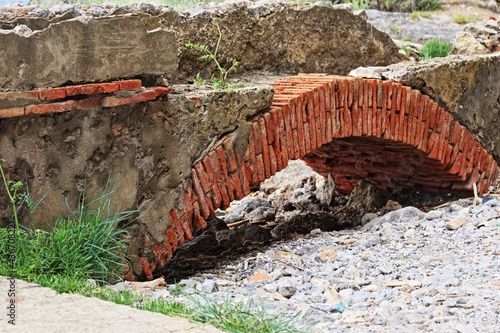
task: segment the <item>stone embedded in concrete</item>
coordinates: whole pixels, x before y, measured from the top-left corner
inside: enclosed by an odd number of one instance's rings
[[[485,54],[490,53],[490,50],[479,42],[476,39],[470,32],[463,31],[459,31],[456,35],[456,42],[455,47],[452,54]]]
[[[64,85],[68,82],[79,83],[107,81],[119,78],[127,78],[142,75],[159,76],[166,73],[173,74],[177,69],[177,41],[173,33],[161,28],[150,30],[138,15],[99,18],[95,19],[83,16],[53,24],[42,30],[37,30],[28,35],[21,35],[12,30],[0,30],[0,45],[9,45],[9,48],[0,48],[0,89],[30,89],[34,87],[51,87]]]

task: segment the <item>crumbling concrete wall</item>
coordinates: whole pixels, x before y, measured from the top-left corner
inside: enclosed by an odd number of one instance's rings
[[[100,196],[108,179],[111,185],[117,183],[112,198],[116,210],[138,210],[142,218],[129,229],[130,234],[128,252],[136,273],[140,273],[142,269],[138,260],[138,256],[150,256],[143,251],[152,251],[144,243],[163,243],[166,228],[170,225],[169,212],[173,209],[183,209],[182,196],[190,180],[192,165],[228,133],[239,133],[248,134],[248,119],[269,107],[273,94],[271,88],[250,88],[228,91],[209,91],[199,90],[190,94],[188,87],[177,86],[167,100],[129,105],[108,109],[76,110],[60,113],[0,119],[0,139],[1,155],[5,160],[3,166],[9,179],[27,180],[33,200],[37,200],[47,194],[35,212],[34,220],[36,225],[30,225],[30,218],[23,221],[28,227],[47,228],[59,217],[68,216],[70,212],[65,202],[76,209],[80,193],[85,192],[88,198]],[[8,202],[3,202],[0,214],[4,226],[10,214]]]
[[[0,49],[0,90],[31,89],[35,87],[55,87],[70,83],[100,82],[122,78],[139,78],[160,83],[164,77],[171,83],[188,82],[200,71],[207,80],[215,69],[213,64],[199,59],[200,53],[186,48],[185,44],[190,41],[207,45],[213,52],[218,36],[217,28],[212,19],[220,18],[219,24],[223,34],[218,56],[222,66],[229,68],[233,57],[240,62],[239,73],[255,70],[292,73],[303,72],[324,72],[343,75],[357,66],[392,64],[403,59],[391,38],[370,25],[363,19],[345,9],[333,8],[331,4],[326,3],[319,5],[306,4],[241,2],[230,4],[223,4],[194,9],[189,12],[177,12],[164,8],[132,6],[97,15],[88,8],[72,7],[59,15],[41,15],[34,10],[25,9],[0,18],[0,45],[10,45]]]

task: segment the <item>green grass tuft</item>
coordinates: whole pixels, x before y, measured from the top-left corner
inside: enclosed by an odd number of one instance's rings
[[[14,274],[17,278],[46,285],[57,285],[54,279],[61,277],[67,277],[75,281],[86,280],[90,278],[100,283],[109,282],[114,282],[122,276],[126,264],[122,259],[125,250],[124,229],[117,228],[118,223],[126,221],[133,217],[136,211],[120,212],[113,212],[111,205],[111,196],[114,191],[114,187],[109,190],[106,187],[103,195],[87,204],[83,200],[71,218],[58,219],[50,232],[38,229],[34,230],[20,228],[13,225],[7,228],[0,228],[0,239],[6,240],[11,236],[15,235],[15,256],[8,257],[13,245],[6,241],[0,242],[0,275],[10,275]],[[68,285],[68,290],[74,289]]]
[[[463,14],[460,14],[452,17],[455,23],[460,24],[474,23],[475,22],[481,21],[481,18],[478,16],[471,16]]]
[[[433,13],[431,12],[433,11],[415,11],[410,14],[410,19],[411,17],[413,21],[420,21],[420,18],[424,18],[427,19],[431,17]]]
[[[439,57],[446,57],[454,47],[452,45],[439,39],[434,38],[429,40],[424,44],[420,50],[421,58],[423,60]]]

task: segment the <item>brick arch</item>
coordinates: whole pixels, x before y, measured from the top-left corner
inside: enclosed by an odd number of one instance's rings
[[[498,165],[467,129],[454,120],[452,116],[421,92],[390,81],[311,74],[287,78],[272,84],[276,92],[270,110],[254,121],[248,137],[248,146],[244,152],[232,145],[232,137],[227,138],[193,166],[191,173],[191,184],[183,196],[183,210],[170,210],[171,225],[166,229],[164,241],[160,244],[153,244],[154,263],[144,257],[140,259],[146,277],[151,278],[154,268],[163,266],[178,246],[191,239],[193,230],[206,228],[206,220],[214,215],[217,208],[223,209],[229,206],[230,202],[242,198],[263,181],[287,166],[289,160],[302,158],[314,169],[325,176],[332,172],[339,192],[349,193],[360,179],[367,179],[381,188],[412,188],[436,192],[469,193],[475,183],[482,194],[497,177]]]

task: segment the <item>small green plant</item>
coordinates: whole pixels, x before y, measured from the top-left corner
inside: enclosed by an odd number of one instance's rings
[[[194,80],[194,84],[197,85],[207,85],[208,83],[207,81],[202,78],[200,73],[197,73],[197,74]]]
[[[452,45],[439,39],[433,38],[424,43],[424,44],[420,50],[421,58],[423,60],[439,57],[446,57],[454,47]]]
[[[403,41],[408,42],[413,42],[412,38],[408,37],[404,37],[400,39]]]
[[[220,19],[215,18],[213,21],[217,29],[218,33],[218,38],[215,49],[212,53],[207,45],[189,42],[186,45],[187,48],[196,50],[204,54],[198,58],[208,62],[212,62],[215,64],[218,71],[218,76],[214,72],[211,77],[211,81],[215,88],[220,89],[225,89],[229,88],[229,81],[227,77],[230,72],[236,72],[239,64],[235,58],[232,59],[231,67],[228,69],[222,67],[218,58],[218,53],[220,49],[220,44],[222,39],[223,33],[220,26]],[[202,79],[200,73],[198,73],[195,79],[195,84],[206,84],[206,81]]]
[[[481,21],[481,18],[477,16],[469,16],[464,14],[460,14],[453,17],[454,22],[458,24],[464,24],[476,22]]]

